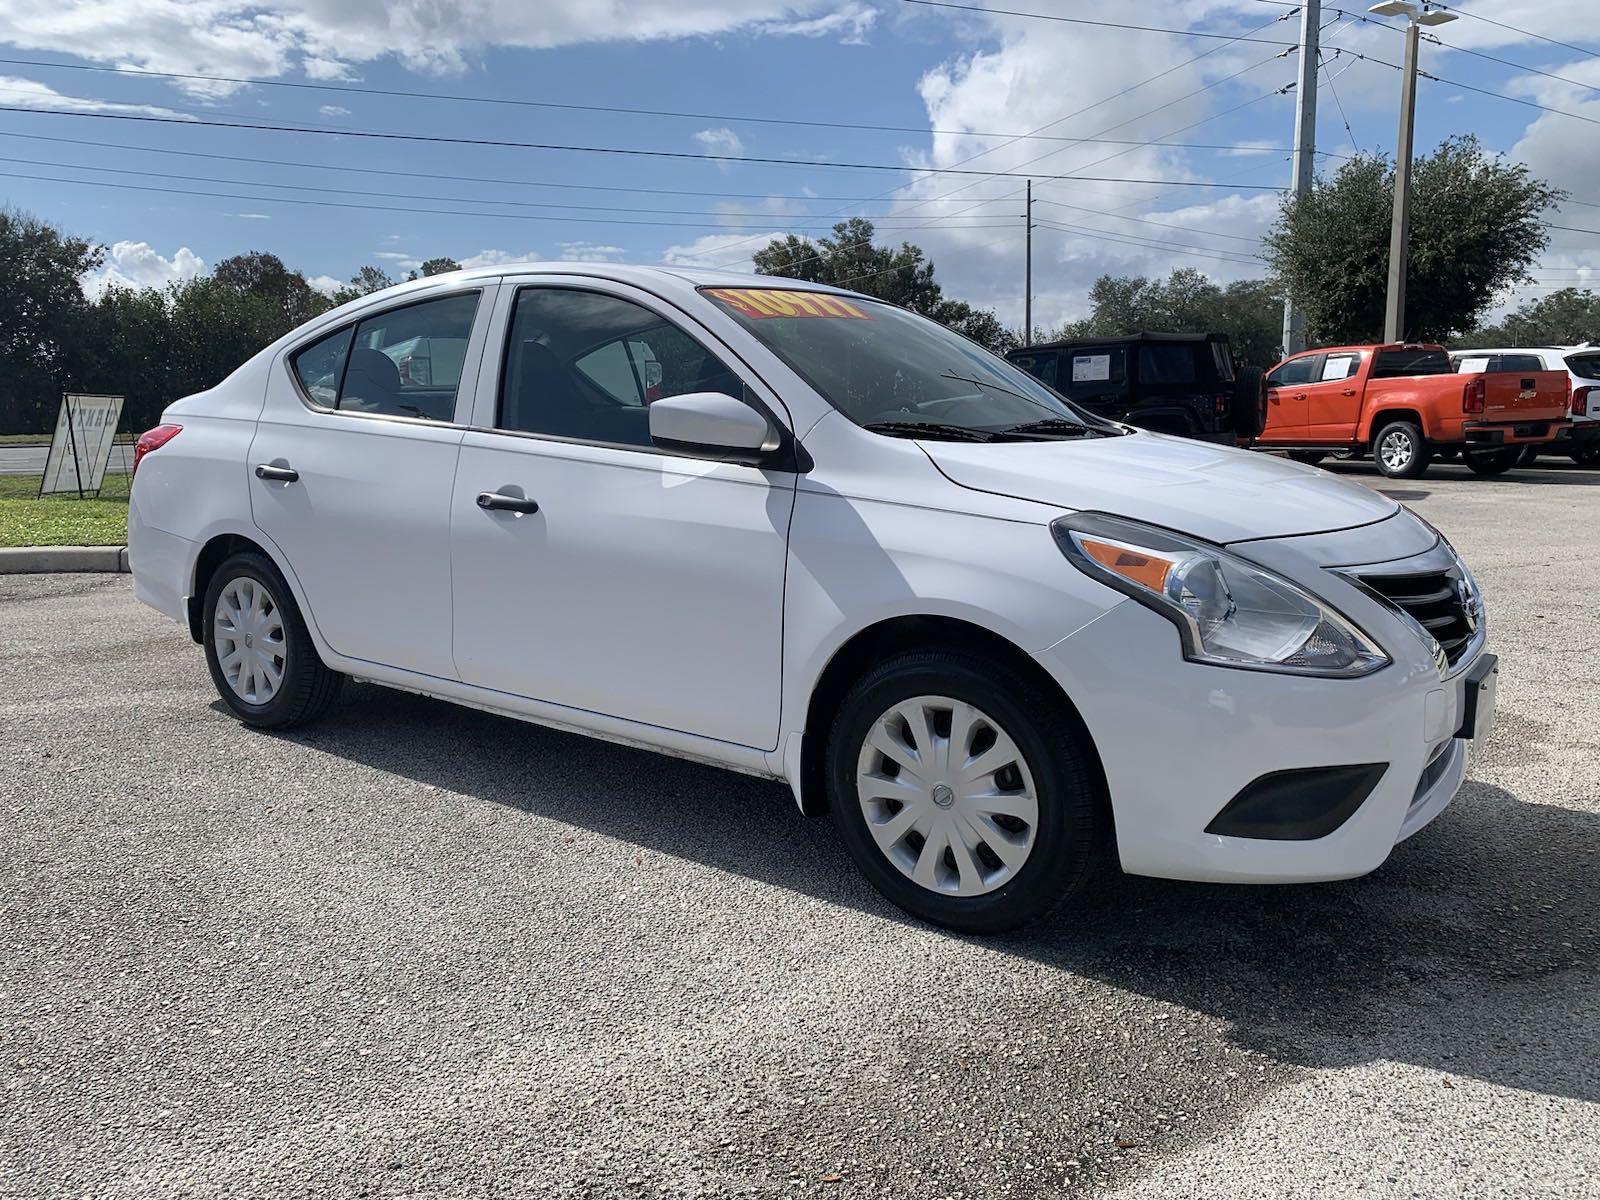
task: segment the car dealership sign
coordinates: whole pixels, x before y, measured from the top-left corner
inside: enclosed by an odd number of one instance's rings
[[[98,495],[106,472],[124,400],[121,396],[64,394],[40,486],[39,495],[76,492],[79,496]]]

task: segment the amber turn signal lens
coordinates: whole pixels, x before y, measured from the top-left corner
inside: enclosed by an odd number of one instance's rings
[[[1102,566],[1131,581],[1158,593],[1163,591],[1174,564],[1171,560],[1146,554],[1121,546],[1080,536],[1078,542],[1084,552]]]

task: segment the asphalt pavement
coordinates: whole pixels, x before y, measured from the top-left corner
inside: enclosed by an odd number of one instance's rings
[[[34,445],[0,444],[0,475],[41,475],[46,465],[49,443]],[[124,473],[130,469],[132,458],[132,446],[119,442],[111,450],[107,469],[109,473]]]
[[[185,632],[134,601],[127,576],[0,577],[0,1196],[688,1196],[1565,1197],[1595,1194],[1600,1175],[1600,955],[1600,471],[1553,468],[1480,481],[1449,465],[1401,486],[1357,466],[1335,468],[1404,499],[1456,541],[1483,584],[1502,667],[1498,725],[1453,807],[1367,879],[1309,887],[1244,889],[1113,878],[1039,928],[995,940],[956,937],[903,918],[858,878],[827,822],[802,820],[780,786],[368,686],[351,686],[325,722],[284,736],[249,731],[226,715]]]

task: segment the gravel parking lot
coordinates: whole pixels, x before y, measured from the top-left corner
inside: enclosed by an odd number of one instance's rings
[[[283,737],[248,731],[225,714],[185,633],[135,602],[126,576],[5,577],[0,592],[0,1196],[546,1196],[1243,1197],[1594,1196],[1600,1174],[1600,690],[1600,472],[1560,466],[1479,481],[1454,464],[1403,485],[1339,463],[1334,468],[1410,503],[1461,547],[1486,591],[1502,673],[1498,727],[1454,807],[1370,878],[1337,885],[1254,890],[1115,879],[1041,928],[999,940],[968,940],[910,922],[881,902],[850,866],[828,823],[802,820],[781,787],[371,687],[350,687],[328,721]]]

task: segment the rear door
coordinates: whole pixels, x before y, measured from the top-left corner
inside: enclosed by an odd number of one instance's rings
[[[276,364],[250,453],[252,510],[256,524],[279,549],[306,597],[309,618],[338,655],[452,679],[449,504],[463,425],[456,421],[461,371],[473,375],[488,327],[493,285],[459,289],[395,304],[294,347]],[[400,369],[422,341],[460,342],[460,357],[438,357],[425,371]]]

